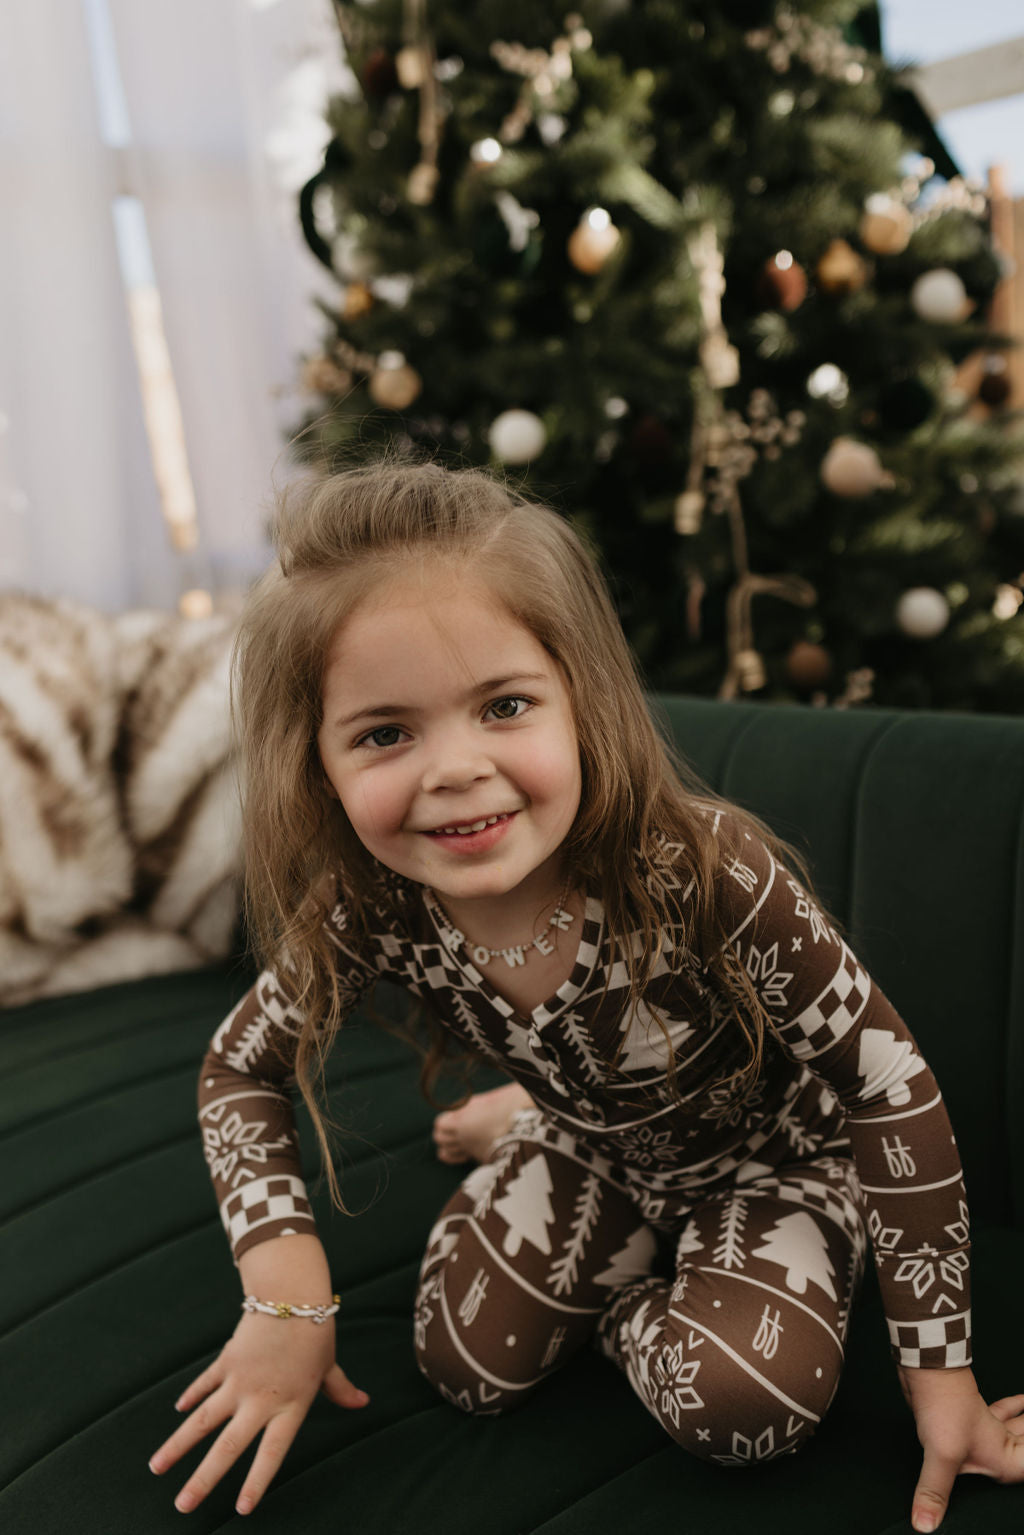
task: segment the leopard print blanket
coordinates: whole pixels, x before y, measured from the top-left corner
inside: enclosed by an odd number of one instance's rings
[[[232,754],[228,699],[232,623],[224,617],[192,620],[155,612],[133,612],[112,617],[73,603],[5,593],[0,596],[0,977],[0,1006],[206,963],[230,952],[237,933],[240,895],[240,804]]]

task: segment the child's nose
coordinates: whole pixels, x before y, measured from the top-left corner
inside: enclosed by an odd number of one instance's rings
[[[424,791],[451,790],[455,791],[467,789],[474,783],[494,775],[495,769],[490,756],[482,750],[479,742],[461,738],[457,738],[440,745],[433,753],[423,772],[422,787]]]

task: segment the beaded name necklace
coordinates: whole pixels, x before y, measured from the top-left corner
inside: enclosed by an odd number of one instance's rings
[[[468,945],[468,951],[475,964],[483,966],[500,957],[511,969],[523,965],[533,948],[543,955],[553,954],[555,945],[546,936],[551,929],[567,930],[574,921],[574,915],[563,908],[568,895],[566,890],[546,926],[545,932],[535,936],[524,944],[495,949],[484,945]],[[466,943],[466,936],[451,923],[432,890],[424,888],[424,900],[441,929],[443,943],[451,951]]]

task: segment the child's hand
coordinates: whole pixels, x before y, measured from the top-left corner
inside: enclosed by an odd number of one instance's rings
[[[282,1462],[319,1388],[338,1406],[353,1408],[365,1406],[369,1396],[352,1385],[335,1360],[335,1331],[333,1319],[319,1326],[308,1320],[283,1320],[252,1313],[244,1315],[231,1339],[214,1362],[185,1389],[175,1406],[191,1414],[153,1456],[149,1467],[160,1475],[216,1428],[225,1425],[204,1458],[179,1492],[174,1506],[184,1513],[196,1508],[262,1430],[263,1436],[236,1503],[238,1513],[247,1514],[259,1501]]]
[[[911,1520],[914,1530],[926,1532],[935,1530],[943,1518],[956,1475],[963,1473],[983,1474],[1001,1482],[1024,1482],[1024,1395],[1005,1398],[988,1405],[981,1396],[970,1369],[934,1370],[898,1367],[901,1386],[914,1414],[919,1440],[924,1452],[922,1471],[914,1495]]]

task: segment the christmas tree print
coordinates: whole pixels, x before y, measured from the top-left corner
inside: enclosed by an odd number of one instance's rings
[[[893,1031],[880,1029],[863,1029],[860,1038],[858,1073],[865,1081],[858,1096],[864,1099],[877,1098],[883,1090],[889,1103],[894,1106],[904,1105],[910,1101],[909,1080],[926,1069],[924,1061],[915,1052],[912,1044],[905,1040],[897,1041]]]
[[[646,1277],[649,1273],[656,1250],[656,1242],[652,1231],[647,1225],[641,1225],[632,1232],[625,1244],[611,1256],[608,1267],[594,1277],[594,1283],[615,1291],[635,1280]]]
[[[551,1245],[548,1227],[555,1219],[549,1198],[553,1185],[544,1155],[538,1153],[525,1163],[510,1183],[504,1196],[494,1203],[494,1209],[509,1225],[503,1243],[503,1250],[510,1258],[517,1255],[525,1239],[544,1254],[551,1254]]]
[[[546,1282],[551,1285],[556,1295],[569,1293],[577,1281],[579,1261],[595,1228],[601,1204],[601,1181],[593,1174],[589,1174],[585,1179],[575,1203],[573,1219],[568,1239],[564,1244],[564,1254],[551,1268]]]
[[[688,1222],[679,1240],[677,1247],[677,1256],[680,1257],[704,1249],[704,1245],[699,1236],[699,1228],[696,1219],[691,1217]]]
[[[805,1294],[809,1280],[819,1286],[832,1300],[838,1298],[833,1283],[835,1272],[828,1256],[826,1239],[815,1221],[806,1213],[798,1212],[782,1217],[766,1234],[764,1244],[753,1252],[753,1256],[781,1266],[787,1270],[785,1281],[788,1288],[798,1294]]]
[[[713,1260],[728,1269],[744,1267],[746,1261],[742,1245],[742,1234],[747,1218],[747,1205],[745,1199],[735,1198],[724,1207],[723,1219],[718,1243],[713,1252]]]
[[[463,1027],[475,1046],[489,1057],[493,1058],[494,1053],[489,1044],[478,1019],[464,996],[457,992],[453,996],[453,1009],[456,1019]]]
[[[593,1053],[589,1036],[581,1026],[584,1021],[582,1014],[569,1010],[562,1016],[561,1025],[567,1043],[580,1055],[583,1065],[592,1081],[598,1082],[603,1080],[606,1074],[606,1067]]]
[[[626,1045],[618,1062],[619,1068],[625,1072],[656,1068],[663,1071],[667,1063],[668,1050],[662,1025],[668,1030],[674,1052],[693,1034],[693,1028],[689,1020],[677,1019],[663,1012],[655,1014],[641,1001],[628,1017],[626,1028]]]

